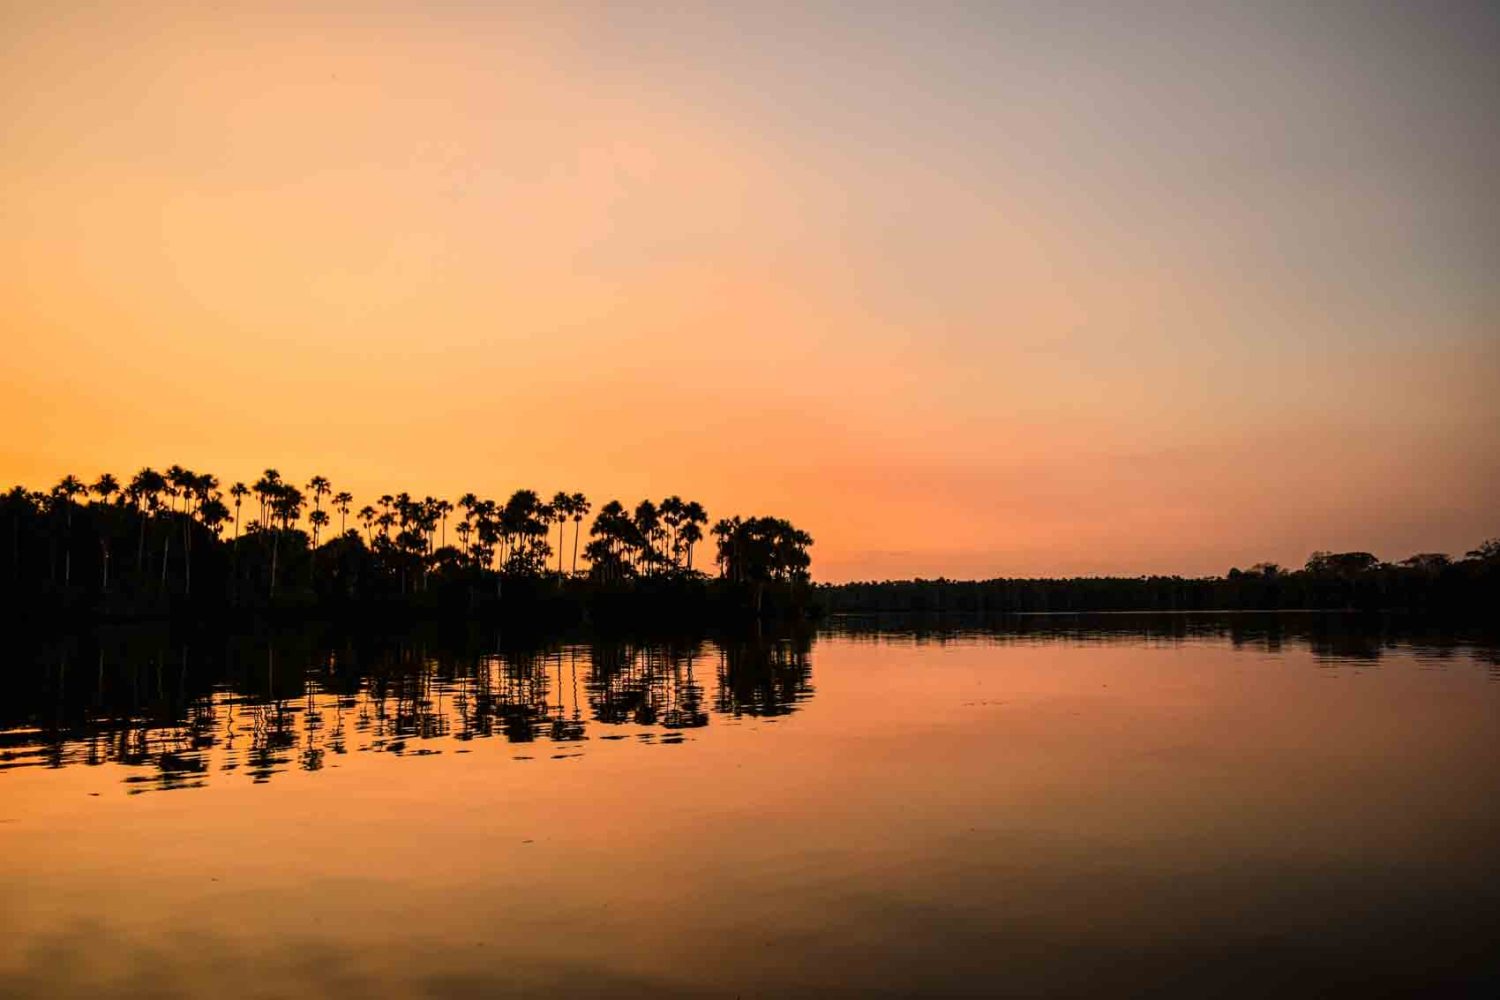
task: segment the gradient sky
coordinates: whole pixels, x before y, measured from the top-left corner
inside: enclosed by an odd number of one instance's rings
[[[321,472],[363,500],[377,494],[583,490],[596,500],[684,494],[712,513],[780,513],[813,532],[818,578],[1220,571],[1266,558],[1299,565],[1313,548],[1462,552],[1500,528],[1500,11],[1477,4],[909,4],[511,7],[486,4],[0,4],[0,486],[178,463],[235,480],[273,464],[296,482]]]

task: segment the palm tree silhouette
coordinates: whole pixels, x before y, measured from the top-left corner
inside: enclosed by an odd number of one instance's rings
[[[138,548],[136,564],[136,574],[145,573],[145,540],[147,515],[154,514],[159,504],[159,495],[166,485],[164,476],[149,467],[145,467],[136,473],[127,489],[140,514]]]
[[[102,574],[101,579],[101,593],[108,593],[109,564],[111,551],[109,525],[105,524],[98,532],[101,555]],[[100,475],[92,487],[92,491],[99,496],[103,505],[108,505],[110,498],[120,492],[119,483],[113,475],[107,472]]]
[[[673,494],[658,503],[646,498],[630,510],[614,499],[603,505],[593,521],[587,546],[582,542],[582,523],[592,508],[584,493],[557,491],[545,504],[533,489],[516,489],[503,504],[465,492],[456,505],[440,498],[385,494],[357,512],[365,534],[347,531],[354,495],[334,490],[326,476],[311,477],[306,495],[270,467],[250,486],[236,481],[222,494],[216,477],[173,464],[163,473],[143,467],[125,485],[106,472],[89,488],[70,474],[45,494],[17,488],[0,497],[0,517],[12,520],[12,574],[20,585],[25,576],[21,530],[35,531],[44,548],[35,573],[56,595],[72,594],[71,559],[78,537],[88,531],[100,546],[98,595],[124,591],[101,608],[135,614],[127,600],[138,595],[151,613],[179,602],[170,574],[174,533],[182,530],[182,597],[191,598],[205,571],[232,604],[257,591],[275,603],[323,599],[314,573],[337,562],[342,594],[360,601],[393,598],[400,580],[400,593],[467,593],[470,601],[481,599],[475,584],[493,582],[497,599],[504,585],[516,580],[524,602],[538,593],[525,583],[555,576],[559,595],[591,602],[596,594],[583,580],[576,589],[565,583],[578,578],[580,549],[585,558],[585,579],[623,590],[656,578],[702,581],[692,564],[707,516],[702,505]],[[735,519],[718,523],[720,575],[738,585],[792,584],[806,580],[808,536],[776,518]],[[113,550],[132,529],[138,533],[137,560],[123,571],[113,560]],[[322,554],[332,524],[335,509],[339,515],[338,552]],[[455,549],[446,544],[446,520],[461,509]],[[146,535],[161,532],[160,563],[150,561]],[[806,591],[790,587],[774,592],[778,609]],[[253,493],[260,505],[252,520],[242,521],[244,500]],[[570,565],[565,559],[567,521],[575,524]],[[649,588],[650,599],[675,598],[673,588]],[[290,579],[296,579],[297,593],[282,595]],[[223,539],[231,516],[235,524],[232,539]],[[310,503],[305,535],[298,527]],[[551,530],[557,528],[555,560]],[[89,495],[86,512],[78,506]]]
[[[307,485],[307,490],[312,495],[315,511],[321,511],[321,500],[323,496],[328,495],[331,491],[331,484],[326,477],[319,475],[313,475]]]
[[[575,529],[575,534],[573,547],[571,571],[572,575],[576,575],[577,571],[576,567],[579,535],[583,518],[590,512],[590,503],[584,494],[576,491],[570,498],[570,508]]]
[[[707,522],[707,513],[701,504],[696,501],[689,501],[684,507],[682,515],[681,537],[686,546],[686,569],[691,573],[694,545],[703,538],[702,528]]]
[[[373,545],[372,526],[376,516],[376,512],[373,507],[369,505],[365,505],[358,512],[357,516],[364,526],[366,531],[366,539],[368,545]]]
[[[321,529],[329,523],[330,519],[328,513],[315,509],[309,516],[309,522],[313,530],[313,546],[315,550],[318,546]]]
[[[92,492],[99,496],[103,502],[108,503],[111,496],[115,495],[120,492],[120,486],[115,476],[107,472],[100,475],[91,488]]]
[[[434,505],[434,509],[437,513],[440,519],[441,529],[441,545],[446,548],[446,521],[449,515],[453,513],[455,508],[452,503],[445,500],[437,500]]]
[[[235,482],[228,491],[233,499],[234,510],[235,542],[238,542],[240,526],[240,510],[243,499],[250,492],[243,482]]]
[[[572,495],[559,490],[554,496],[550,504],[550,509],[559,529],[559,540],[557,552],[557,573],[561,578],[564,541],[564,526],[573,512],[573,502]]]
[[[351,493],[347,491],[340,491],[333,498],[333,503],[340,513],[340,536],[347,534],[346,522],[347,516],[354,499]]]
[[[270,502],[281,486],[281,478],[279,472],[273,468],[267,468],[261,478],[257,480],[253,487],[259,501],[260,506],[258,518],[262,528],[269,528],[270,522],[267,517]]]
[[[66,518],[67,534],[65,539],[64,562],[65,566],[64,587],[70,586],[71,567],[73,498],[87,491],[85,485],[75,476],[68,474],[54,487],[52,495],[60,502]]]

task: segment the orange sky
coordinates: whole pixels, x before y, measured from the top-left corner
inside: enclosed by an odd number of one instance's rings
[[[668,15],[581,6],[544,14],[495,13],[482,5],[267,5],[210,11],[107,4],[71,11],[0,2],[0,485],[177,462],[235,480],[272,465],[299,482],[318,472],[357,494],[583,490],[597,501],[682,493],[719,514],[779,512],[813,532],[818,578],[1222,570],[1266,558],[1299,564],[1312,548],[1461,551],[1500,531],[1500,210],[1489,174],[1500,156],[1495,15],[1479,10],[1373,12],[1337,4],[1259,8],[1008,5],[993,9],[687,7]]]

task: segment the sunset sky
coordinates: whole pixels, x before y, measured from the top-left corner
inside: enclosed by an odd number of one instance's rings
[[[1460,552],[1500,532],[1500,13],[1482,3],[735,4],[714,6],[425,4],[54,4],[0,1],[0,488],[177,462],[234,481],[273,465],[298,483],[319,472],[363,502],[382,492],[503,495],[520,486],[630,501],[676,493],[702,501],[712,515],[778,513],[813,533],[816,578],[1211,572],[1266,559],[1299,565],[1313,548]]]

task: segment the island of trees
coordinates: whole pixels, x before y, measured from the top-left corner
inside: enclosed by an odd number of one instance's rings
[[[711,524],[702,504],[674,495],[628,507],[614,499],[595,508],[582,493],[556,492],[549,501],[530,489],[517,490],[502,502],[466,493],[455,502],[401,492],[360,501],[319,474],[300,487],[272,468],[248,486],[174,465],[162,471],[146,467],[124,480],[106,472],[90,483],[70,474],[46,492],[16,486],[0,496],[0,579],[5,607],[129,616],[231,609],[368,613],[395,610],[513,613],[568,620],[597,615],[802,616],[808,604],[811,536],[782,518],[729,516]],[[714,573],[698,568],[705,530],[712,541]]]
[[[582,493],[515,491],[503,502],[466,493],[455,502],[403,493],[359,500],[318,474],[299,487],[272,468],[247,486],[174,465],[161,472],[147,467],[124,480],[107,473],[88,483],[71,474],[44,492],[17,486],[0,495],[0,606],[9,611],[134,616],[226,611],[358,614],[397,612],[517,615],[534,622],[661,618],[681,626],[727,619],[800,618],[819,613],[894,612],[988,614],[1113,611],[1302,610],[1403,611],[1494,620],[1500,609],[1500,538],[1485,542],[1461,557],[1426,552],[1388,563],[1367,552],[1315,552],[1299,570],[1264,562],[1217,577],[1172,576],[886,581],[813,586],[810,581],[810,535],[780,517],[729,517],[712,522],[702,504],[675,495],[629,507],[614,499],[595,508]],[[711,572],[703,570],[705,540],[711,547]]]
[[[1490,539],[1458,559],[1442,553],[1423,553],[1389,563],[1368,552],[1314,552],[1301,569],[1288,569],[1273,563],[1259,563],[1246,569],[1232,568],[1222,577],[1143,576],[963,581],[940,579],[849,583],[816,587],[818,604],[830,612],[999,614],[1138,611],[1293,610],[1392,611],[1493,621],[1500,620],[1500,539]]]

